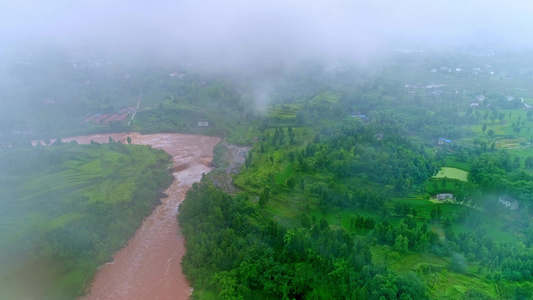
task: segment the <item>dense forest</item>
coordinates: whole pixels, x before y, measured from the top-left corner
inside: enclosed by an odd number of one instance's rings
[[[330,227],[326,219],[315,220],[303,215],[300,226],[289,228],[281,226],[273,221],[260,217],[256,208],[241,196],[232,197],[216,189],[208,181],[195,185],[188,193],[187,201],[183,205],[183,212],[179,214],[179,222],[183,224],[182,231],[188,238],[188,251],[182,262],[184,270],[193,280],[194,286],[212,291],[214,297],[225,299],[243,299],[274,298],[281,299],[326,298],[399,299],[427,299],[426,289],[418,277],[413,273],[398,275],[384,267],[373,264],[369,244],[363,239],[355,238],[341,228]]]

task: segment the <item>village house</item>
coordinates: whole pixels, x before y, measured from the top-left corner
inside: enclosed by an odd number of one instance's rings
[[[454,199],[453,194],[449,193],[440,193],[442,194],[437,194],[436,197],[437,201],[450,201]]]
[[[485,100],[485,96],[480,94],[481,95],[477,95],[476,98],[475,96],[476,100],[481,101]]]
[[[209,126],[209,122],[207,121],[198,121],[198,127],[207,127]]]
[[[447,139],[441,138],[439,138],[438,143],[437,141],[438,145],[451,144],[451,141]]]
[[[136,112],[136,108],[131,106],[129,107],[124,108],[120,110],[119,109],[119,114],[134,114]]]
[[[169,74],[171,75],[169,76],[174,77],[180,77],[178,78],[183,79],[185,76],[185,74],[181,73],[174,72]]]
[[[517,210],[519,207],[519,202],[515,199],[512,197],[508,195],[501,195],[498,200],[500,204],[504,206],[505,208],[509,208],[511,210]]]
[[[479,103],[475,102],[473,102],[469,105],[472,107],[478,107],[479,105]]]
[[[10,132],[14,135],[34,135],[35,133],[36,132],[32,129],[23,129],[19,130],[13,130]]]
[[[366,115],[357,113],[352,113],[350,116],[353,118],[359,118],[359,119],[364,121],[368,121],[368,117]]]

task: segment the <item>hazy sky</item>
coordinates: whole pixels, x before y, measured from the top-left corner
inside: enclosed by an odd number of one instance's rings
[[[533,4],[523,0],[490,1],[476,0],[393,0],[341,1],[337,0],[321,1],[196,1],[76,0],[52,0],[40,1],[18,0],[0,4],[0,42],[3,49],[21,43],[45,43],[80,49],[96,49],[122,55],[143,53],[163,57],[172,57],[186,52],[210,59],[243,62],[254,60],[287,59],[298,59],[318,56],[323,57],[335,57],[340,56],[363,60],[397,47],[425,46],[454,46],[489,42],[512,47],[531,46],[533,40],[527,35],[533,31]]]

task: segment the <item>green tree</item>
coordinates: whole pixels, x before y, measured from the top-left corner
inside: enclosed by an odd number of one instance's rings
[[[409,242],[407,237],[403,237],[401,234],[396,237],[395,242],[393,247],[398,253],[403,254],[407,253],[408,249],[408,246]]]
[[[265,206],[269,199],[270,192],[270,188],[267,186],[265,187],[264,187],[261,193],[259,199],[259,203],[261,207]]]
[[[320,229],[323,230],[327,229],[329,227],[329,223],[328,223],[327,219],[323,218],[320,221]]]
[[[371,230],[375,228],[375,224],[376,222],[374,218],[372,217],[368,217],[366,218],[365,219],[364,227],[365,229],[369,229]]]
[[[245,160],[245,164],[246,168],[249,168],[251,166],[252,158],[252,152],[250,151],[247,156]]]
[[[307,214],[302,214],[302,218],[301,223],[302,226],[307,229],[311,228],[311,221]]]
[[[429,242],[429,238],[426,234],[422,234],[419,241],[417,246],[419,250],[423,252],[427,252],[429,248],[430,243]]]
[[[529,156],[525,159],[525,167],[529,169],[532,169],[533,167],[533,157]]]
[[[457,253],[452,254],[448,267],[451,270],[458,273],[465,273],[467,270],[467,263],[465,257],[461,254]]]
[[[290,144],[293,145],[295,144],[295,132],[294,134],[293,129],[291,125],[289,125],[288,128],[288,132],[290,140]]]
[[[52,146],[57,146],[62,144],[63,143],[61,139],[62,138],[59,138],[55,140],[52,144]]]
[[[430,212],[431,219],[434,220],[440,220],[441,214],[441,207],[440,205],[436,205]]]
[[[294,177],[290,177],[287,181],[286,183],[287,185],[291,190],[294,189],[294,188],[296,184],[296,179],[295,181]]]

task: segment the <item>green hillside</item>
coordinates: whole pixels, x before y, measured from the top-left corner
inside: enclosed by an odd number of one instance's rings
[[[2,192],[0,196],[0,235],[2,239],[0,246],[0,299],[11,299],[37,298],[44,299],[71,299],[82,294],[99,266],[113,259],[111,255],[122,247],[140,224],[158,202],[158,191],[166,187],[173,178],[164,171],[170,162],[168,155],[162,151],[143,146],[125,145],[119,143],[82,145],[70,143],[46,147],[4,148],[0,153],[0,184]]]
[[[489,99],[490,106],[473,109],[465,94],[476,95],[476,85],[461,87],[466,90],[460,97],[445,89],[442,93],[405,88],[408,78],[400,82],[381,77],[372,79],[355,87],[322,85],[323,91],[272,106],[256,130],[257,137],[240,172],[232,178],[240,193],[229,195],[214,186],[222,169],[211,174],[188,194],[178,217],[188,242],[183,267],[195,290],[194,296],[200,299],[528,299],[533,295],[533,243],[531,225],[533,153],[529,151],[528,128],[530,119],[523,109],[508,110],[510,103],[499,101],[496,94]],[[506,208],[499,200],[503,197],[520,204],[518,209]],[[447,199],[438,199],[439,193],[452,195]],[[516,140],[517,147],[503,141]],[[505,93],[502,89],[495,89],[493,93]],[[449,79],[448,85],[460,82]]]

